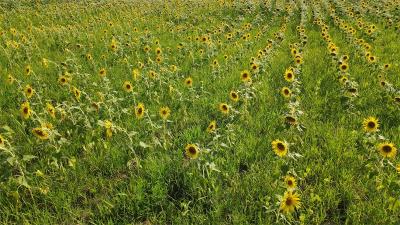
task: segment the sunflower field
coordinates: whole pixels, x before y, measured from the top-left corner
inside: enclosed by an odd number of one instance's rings
[[[86,0],[2,0],[0,7],[0,224],[144,224],[380,224],[400,224],[400,113],[400,0]]]

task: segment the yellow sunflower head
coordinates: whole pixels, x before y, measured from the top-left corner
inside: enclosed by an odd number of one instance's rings
[[[379,125],[379,120],[377,118],[373,117],[369,117],[365,119],[364,119],[363,123],[363,127],[366,132],[374,132],[378,131]]]
[[[211,121],[207,128],[207,132],[209,133],[213,133],[216,129],[217,125],[215,120],[214,120],[212,121]]]
[[[105,68],[101,68],[99,71],[100,78],[101,77],[105,77],[107,72]]]
[[[192,87],[193,83],[193,79],[191,77],[187,77],[184,82],[184,84],[188,87]]]
[[[284,181],[288,189],[295,189],[297,185],[296,181],[294,177],[290,175],[289,175],[285,176],[285,177]]]
[[[395,147],[393,143],[384,142],[386,143],[381,143],[378,145],[378,149],[381,155],[386,158],[393,158],[395,157],[397,152],[397,148]]]
[[[285,213],[291,213],[295,211],[295,209],[297,209],[301,207],[300,195],[291,191],[287,191],[285,192],[280,204],[280,210]]]
[[[233,91],[231,91],[229,95],[230,99],[235,102],[238,102],[239,100],[239,96],[237,92]]]
[[[49,134],[47,130],[47,129],[40,127],[41,128],[36,128],[32,129],[32,133],[37,137],[42,140],[46,140],[49,139]]]
[[[145,110],[144,104],[142,103],[138,103],[138,104],[135,108],[135,114],[138,119],[139,119],[143,118]]]
[[[170,112],[171,112],[169,108],[170,107],[168,107],[164,106],[166,107],[161,107],[159,111],[159,114],[162,119],[165,120],[170,116]]]
[[[28,99],[32,97],[34,93],[34,89],[29,85],[26,85],[24,89],[24,91],[25,95]]]
[[[219,106],[219,110],[224,114],[228,114],[229,112],[229,108],[228,104],[224,103],[220,103]]]
[[[193,144],[190,144],[186,145],[185,149],[185,153],[186,157],[190,159],[194,159],[198,158],[199,154],[199,150],[197,146]]]
[[[281,90],[281,95],[286,98],[287,98],[291,97],[292,91],[287,87],[283,87]]]
[[[130,81],[125,81],[123,85],[123,89],[127,92],[132,92],[133,88],[133,87]]]
[[[275,153],[280,157],[285,157],[288,152],[288,145],[284,142],[280,140],[277,139],[277,140],[272,141],[272,148]]]
[[[21,110],[21,114],[24,119],[28,119],[31,115],[32,111],[31,113],[31,110],[29,102],[25,102],[21,105],[20,112]]]
[[[245,83],[250,81],[251,77],[250,72],[247,70],[245,70],[241,72],[241,78],[242,82],[246,82]]]
[[[49,103],[47,103],[46,106],[46,110],[52,118],[55,118],[56,116],[56,111],[53,105]]]
[[[284,77],[286,81],[290,82],[294,81],[295,78],[294,73],[292,69],[287,69],[285,72]]]

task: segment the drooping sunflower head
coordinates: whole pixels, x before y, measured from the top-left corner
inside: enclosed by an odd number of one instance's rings
[[[280,157],[281,157],[285,156],[288,152],[288,145],[284,142],[280,140],[277,139],[277,140],[272,141],[272,148],[275,153]]]
[[[395,147],[393,143],[385,142],[386,143],[381,143],[378,145],[378,149],[381,155],[386,158],[393,158],[395,157],[397,152],[397,148]]]
[[[379,120],[377,118],[373,117],[369,117],[365,119],[364,119],[363,123],[363,127],[366,132],[374,132],[378,131],[379,125]]]
[[[284,181],[288,189],[295,189],[297,185],[296,181],[294,177],[290,175],[289,175],[285,176],[285,177]]]
[[[228,114],[229,112],[229,108],[228,104],[224,103],[220,103],[219,106],[219,110],[224,114]]]
[[[5,144],[5,139],[1,134],[0,136],[0,147],[4,146]]]
[[[78,88],[74,87],[72,87],[72,91],[76,100],[79,101],[81,96],[81,92]]]
[[[28,119],[31,115],[32,111],[31,113],[31,110],[29,102],[25,102],[21,105],[20,112],[21,110],[21,114],[24,119]]]
[[[184,82],[184,84],[188,87],[192,87],[193,83],[193,79],[191,77],[187,77]]]
[[[160,117],[164,120],[166,120],[170,115],[170,111],[169,107],[168,107],[164,106],[166,107],[161,107],[159,111]]]
[[[130,81],[125,81],[123,85],[123,89],[127,92],[132,92],[133,88],[133,87]]]
[[[42,140],[46,140],[49,139],[49,134],[47,130],[48,129],[43,128],[39,127],[41,128],[36,128],[32,129],[32,133],[37,137]]]
[[[52,118],[55,118],[56,116],[56,111],[53,105],[49,103],[47,103],[46,106],[46,110]]]
[[[193,144],[188,144],[187,146],[186,144],[185,151],[185,156],[190,159],[194,159],[198,158],[199,154],[199,150],[197,146]]]
[[[395,96],[394,99],[395,103],[400,104],[400,96]]]
[[[156,72],[151,70],[150,72],[149,70],[148,76],[152,79],[156,79],[157,77],[157,73]]]
[[[239,94],[237,92],[233,91],[231,91],[229,95],[230,99],[235,102],[238,102],[239,100]]]
[[[248,82],[251,78],[250,72],[246,70],[245,70],[241,72],[241,78],[242,82]]]
[[[135,114],[138,119],[139,119],[143,118],[145,110],[144,104],[142,103],[138,103],[138,104],[135,108]]]
[[[285,121],[287,124],[292,125],[292,126],[297,124],[297,120],[296,117],[288,115],[289,116],[285,116]]]
[[[281,90],[281,95],[286,98],[287,98],[291,97],[292,91],[287,87],[283,87]]]
[[[216,129],[216,127],[217,125],[215,120],[211,121],[207,128],[207,132],[209,133],[213,133]]]
[[[295,211],[295,209],[297,209],[301,207],[300,195],[298,193],[294,193],[291,191],[287,191],[285,192],[280,204],[280,210],[284,212],[285,213],[291,213]]]

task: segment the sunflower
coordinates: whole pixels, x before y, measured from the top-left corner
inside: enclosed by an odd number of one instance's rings
[[[301,204],[300,199],[300,195],[291,191],[286,191],[284,194],[284,195],[280,204],[280,210],[284,212],[285,213],[290,213],[294,211],[299,208],[300,208]]]
[[[140,119],[143,118],[145,110],[144,104],[142,103],[138,103],[138,104],[135,108],[135,112],[136,118]]]
[[[169,107],[168,107],[164,106],[166,107],[161,107],[159,111],[159,114],[162,119],[165,120],[170,116],[170,111]]]
[[[132,70],[132,76],[134,80],[138,80],[140,76],[140,72],[138,68],[137,70],[136,68]]]
[[[292,69],[287,69],[285,72],[284,77],[286,81],[291,82],[293,81],[295,77]]]
[[[375,56],[370,55],[367,59],[369,63],[375,63],[377,59],[376,58]]]
[[[259,67],[256,63],[253,62],[251,65],[251,69],[254,71],[257,71]]]
[[[251,76],[249,71],[245,70],[241,72],[241,78],[242,82],[246,82],[245,83],[250,81],[251,80]]]
[[[156,58],[156,61],[159,65],[163,60],[163,59],[159,54]]]
[[[34,128],[33,130],[32,128],[32,133],[37,137],[42,140],[45,140],[49,139],[49,134],[47,130],[48,129],[42,128]]]
[[[400,96],[398,96],[394,97],[395,104],[396,103],[400,104]]]
[[[66,85],[68,82],[69,80],[70,79],[66,76],[63,75],[59,77],[58,82],[62,85]]]
[[[198,158],[199,154],[199,150],[197,146],[193,144],[190,144],[186,145],[185,149],[185,153],[186,157],[190,159],[194,159]]]
[[[32,69],[30,65],[27,65],[25,68],[25,73],[27,76],[31,75],[32,71]]]
[[[303,59],[301,57],[297,57],[295,60],[295,64],[297,65],[301,65],[303,63]]]
[[[112,123],[110,120],[105,120],[104,122],[104,126],[106,129],[105,133],[106,137],[107,138],[111,138],[113,134],[112,131],[113,124]]]
[[[123,89],[127,92],[132,92],[133,88],[133,87],[130,81],[125,81],[123,85]]]
[[[193,81],[194,80],[190,77],[187,77],[184,82],[184,84],[188,87],[192,87]]]
[[[378,149],[380,153],[383,157],[394,158],[397,152],[397,150],[393,143],[390,143],[386,142],[378,145]]]
[[[31,115],[32,111],[31,113],[31,110],[29,102],[25,102],[21,105],[20,112],[21,110],[21,114],[24,119],[28,119]]]
[[[15,79],[10,73],[7,77],[7,81],[6,79],[7,84],[11,85],[12,84],[14,83]]]
[[[281,90],[282,97],[283,95],[285,98],[289,98],[291,96],[292,92],[288,87],[283,87]]]
[[[229,106],[225,103],[220,103],[219,106],[219,110],[224,114],[228,114],[229,112]]]
[[[155,50],[156,55],[160,55],[162,52],[161,48],[159,47],[158,46]]]
[[[207,128],[207,132],[209,133],[213,133],[216,129],[216,125],[217,127],[216,122],[214,119],[213,121],[211,121]]]
[[[365,119],[364,119],[363,123],[363,127],[366,132],[374,132],[378,131],[379,125],[379,120],[374,117],[369,117]]]
[[[79,101],[81,96],[81,91],[75,87],[72,87],[72,91],[76,100]]]
[[[0,147],[4,146],[5,142],[5,137],[4,139],[2,135],[0,135]]]
[[[154,71],[149,71],[149,72],[148,76],[152,79],[155,79],[157,77],[157,73]]]
[[[285,118],[285,122],[290,125],[292,125],[292,126],[297,124],[297,119],[295,117],[291,116],[286,116]]]
[[[34,90],[30,85],[26,85],[24,89],[25,96],[29,99],[33,96],[34,92]]]
[[[400,164],[397,164],[396,169],[397,173],[399,173],[400,175]]]
[[[389,69],[391,66],[391,64],[384,64],[383,67],[385,69]]]
[[[348,80],[348,77],[346,76],[340,76],[339,80],[341,84],[345,84]]]
[[[47,103],[46,106],[46,110],[52,118],[55,118],[56,116],[56,111],[53,105],[49,103]]]
[[[284,142],[280,140],[277,139],[277,140],[272,141],[272,148],[275,153],[280,157],[281,157],[285,156],[288,152],[288,145]]]
[[[101,76],[102,78],[105,77],[107,72],[105,68],[101,68],[99,71],[100,78]]]
[[[339,68],[342,72],[346,72],[349,68],[348,64],[346,63],[342,63],[339,67]]]
[[[294,177],[290,175],[289,175],[285,176],[285,177],[284,181],[288,189],[295,189],[297,185],[296,181]]]
[[[117,44],[116,40],[114,39],[111,41],[110,48],[112,51],[116,51],[118,47]]]
[[[231,100],[235,102],[238,102],[239,100],[239,96],[237,92],[233,91],[231,91],[229,95]]]

